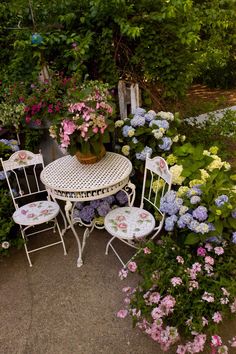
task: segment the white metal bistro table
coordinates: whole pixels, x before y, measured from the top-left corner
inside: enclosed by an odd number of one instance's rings
[[[92,222],[90,225],[84,224],[81,220],[75,221],[73,217],[74,209],[76,202],[90,201],[102,198],[114,194],[122,189],[126,192],[128,186],[132,190],[131,194],[126,193],[130,201],[130,195],[134,197],[134,186],[128,181],[132,170],[132,164],[125,156],[111,152],[107,152],[105,156],[97,163],[88,165],[82,164],[77,160],[76,156],[72,156],[68,155],[60,158],[52,162],[45,167],[41,173],[41,180],[44,184],[49,194],[53,200],[57,199],[65,201],[65,210],[66,218],[78,244],[78,250],[79,254],[77,262],[78,267],[83,265],[82,254],[85,246],[86,240],[96,225]],[[74,225],[77,221],[86,226],[83,236],[83,241],[81,246],[80,239]]]

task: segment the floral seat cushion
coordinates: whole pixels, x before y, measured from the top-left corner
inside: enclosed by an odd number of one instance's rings
[[[140,208],[134,207],[122,207],[114,209],[106,215],[104,222],[105,229],[112,235],[116,237],[126,239],[141,238],[146,236],[150,234],[153,230],[155,226],[155,220],[152,214],[145,210]]]
[[[18,224],[27,226],[30,225],[34,225],[41,224],[45,222],[49,221],[56,217],[59,212],[59,206],[57,203],[50,201],[36,201],[38,202],[29,203],[21,207],[14,212],[13,216],[13,220]]]

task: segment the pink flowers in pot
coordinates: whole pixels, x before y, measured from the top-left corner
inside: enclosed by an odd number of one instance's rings
[[[100,153],[101,144],[109,142],[109,134],[113,129],[113,122],[111,118],[113,112],[113,108],[110,102],[111,98],[106,84],[103,84],[97,81],[91,81],[70,92],[68,106],[66,115],[58,122],[50,127],[50,135],[54,138],[56,137],[58,142],[62,148],[66,148],[72,155],[79,151],[83,153],[91,153],[97,155]]]

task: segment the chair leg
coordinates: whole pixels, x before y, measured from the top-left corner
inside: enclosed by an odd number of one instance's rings
[[[63,237],[63,234],[60,228],[57,220],[56,219],[55,224],[58,230],[58,234],[59,233],[63,248],[64,252],[64,255],[67,255],[67,253]]]
[[[24,241],[24,246],[26,254],[29,264],[30,267],[32,267],[32,263],[29,255],[27,246],[26,244],[27,240],[26,235],[25,235],[23,230],[21,226],[20,228],[21,230],[21,234]]]
[[[113,236],[108,242],[106,247],[105,254],[106,255],[108,255],[109,247],[110,245],[111,247],[111,242],[113,241],[115,237]]]

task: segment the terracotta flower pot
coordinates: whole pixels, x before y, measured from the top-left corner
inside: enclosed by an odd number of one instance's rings
[[[83,164],[92,164],[97,162],[101,160],[102,158],[106,153],[106,152],[105,148],[103,144],[101,144],[101,148],[99,154],[97,155],[91,153],[85,154],[84,154],[79,151],[76,154],[76,156],[79,162]]]

